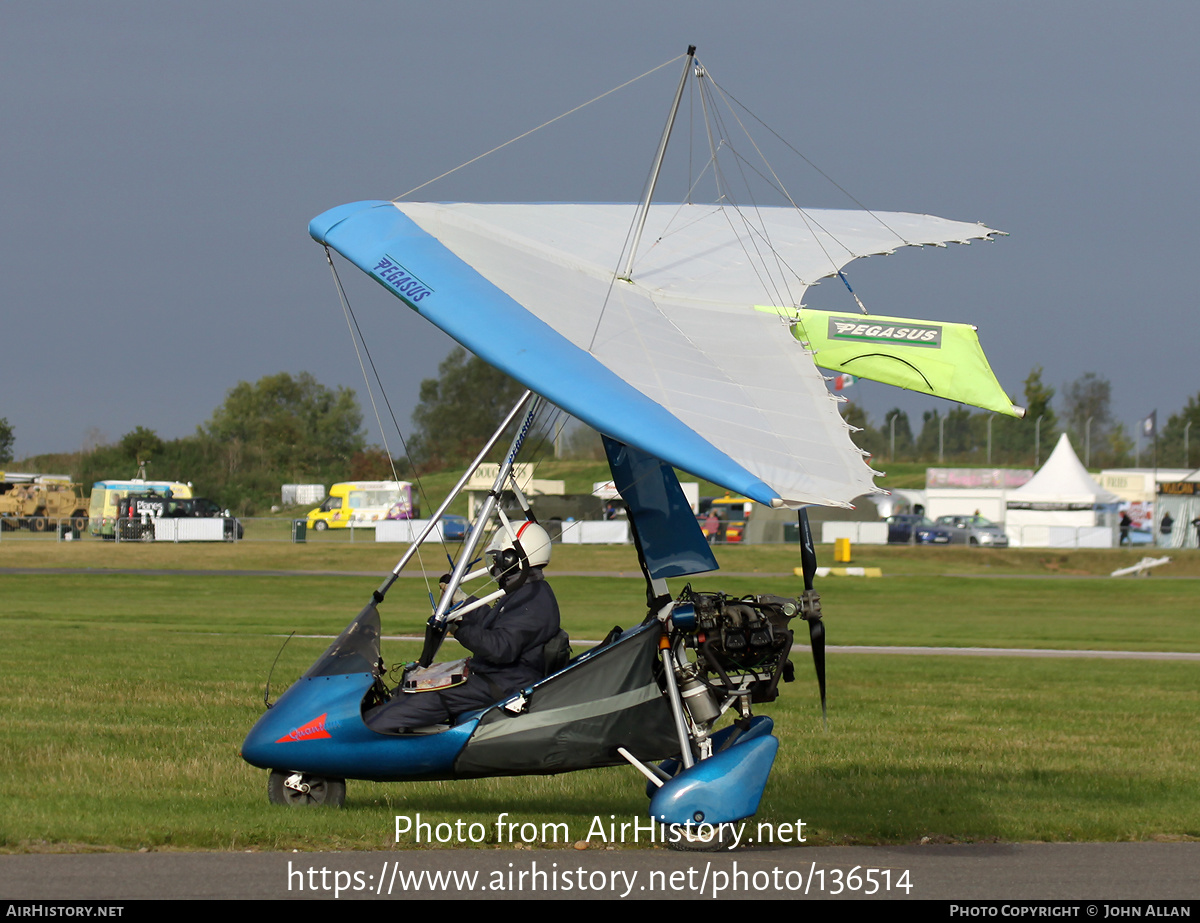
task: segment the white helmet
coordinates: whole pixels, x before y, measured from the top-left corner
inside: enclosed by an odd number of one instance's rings
[[[551,556],[551,540],[544,528],[532,521],[525,521],[518,525],[514,523],[512,527],[516,541],[531,567],[543,567],[549,564]],[[515,548],[508,528],[501,527],[493,538],[484,556],[489,558],[489,568],[496,577],[506,574],[521,565],[520,556]]]

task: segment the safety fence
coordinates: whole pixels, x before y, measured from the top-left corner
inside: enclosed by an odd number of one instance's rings
[[[95,524],[84,518],[33,517],[21,520],[0,517],[0,543],[16,541],[61,542],[190,542],[371,543],[409,543],[422,530],[426,520],[394,521],[321,530],[308,528],[306,520],[276,517],[176,518],[108,519]],[[1009,547],[1070,549],[1115,548],[1121,544],[1118,530],[1107,527],[1012,525],[1005,527]],[[554,522],[549,529],[555,543],[599,545],[632,543],[627,522],[623,520]],[[888,545],[886,522],[825,522],[817,529],[819,543],[828,544],[845,537],[854,545]],[[1170,535],[1154,535],[1146,530],[1132,530],[1125,544],[1137,547],[1200,548],[1200,530],[1185,522]],[[439,522],[425,542],[457,544],[464,536],[460,525],[444,534]],[[758,544],[796,544],[794,529],[781,540]]]
[[[305,519],[224,517],[204,518],[183,517],[177,518],[144,516],[90,522],[85,518],[34,517],[26,520],[0,519],[0,541],[173,542],[246,542],[343,543],[410,543],[428,526],[428,520],[388,520],[367,524],[350,523],[344,527],[311,528]],[[631,544],[628,522],[622,520],[602,522],[581,521],[555,522],[549,530],[554,541],[575,544]],[[451,523],[436,523],[424,541],[458,543],[465,535],[465,522],[459,518]]]
[[[165,542],[252,542],[337,543],[411,543],[424,529],[429,520],[388,520],[367,524],[351,523],[344,527],[312,528],[306,520],[276,517],[176,518],[146,516],[139,518],[104,519],[98,522],[76,519],[40,517],[35,521],[0,520],[0,542],[12,541]],[[555,521],[545,524],[554,542],[569,544],[632,544],[628,521],[620,519],[611,521]],[[459,517],[434,525],[424,542],[458,544],[466,534],[466,521]]]
[[[147,542],[240,541],[245,539],[243,522],[235,518],[164,517],[108,518],[94,522],[85,517],[30,517],[26,518],[4,517],[0,519],[0,541],[15,541],[30,540],[47,542],[102,541],[115,542]]]
[[[1148,548],[1200,548],[1200,533],[1193,529],[1177,529],[1174,535],[1157,533],[1145,528],[1132,528],[1122,537],[1120,527],[1104,525],[1093,526],[1039,525],[1005,525],[1005,531],[1009,539],[1009,548],[1097,549],[1125,547]]]

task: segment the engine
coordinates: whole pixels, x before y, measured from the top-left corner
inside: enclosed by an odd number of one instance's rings
[[[679,596],[671,613],[673,643],[694,651],[694,655],[680,671],[680,690],[694,723],[703,726],[712,723],[726,707],[729,697],[735,697],[743,714],[749,714],[749,704],[773,701],[777,696],[779,681],[792,682],[795,673],[789,658],[794,636],[789,624],[797,615],[808,621],[820,619],[820,598],[811,590],[794,599],[771,595],[758,595],[736,598],[720,593],[694,591],[689,584]]]

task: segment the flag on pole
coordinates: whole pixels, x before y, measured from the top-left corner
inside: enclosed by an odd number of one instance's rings
[[[854,384],[856,380],[854,376],[847,374],[840,374],[834,377],[834,388],[835,392],[844,390]]]
[[[1156,418],[1156,410],[1140,421],[1142,434],[1145,438],[1149,439],[1155,436],[1157,427]]]

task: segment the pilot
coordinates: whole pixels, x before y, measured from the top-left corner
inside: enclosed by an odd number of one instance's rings
[[[508,529],[501,529],[485,553],[492,573],[501,589],[511,590],[493,606],[476,609],[450,624],[450,631],[471,654],[467,682],[446,688],[412,693],[398,692],[391,700],[364,713],[364,720],[373,730],[385,733],[403,733],[411,729],[449,722],[462,713],[487,707],[547,675],[547,645],[560,634],[559,608],[553,592],[543,575],[543,568],[550,563],[551,539],[542,526],[530,521],[514,527],[516,541],[529,563],[523,571],[519,554]]]

